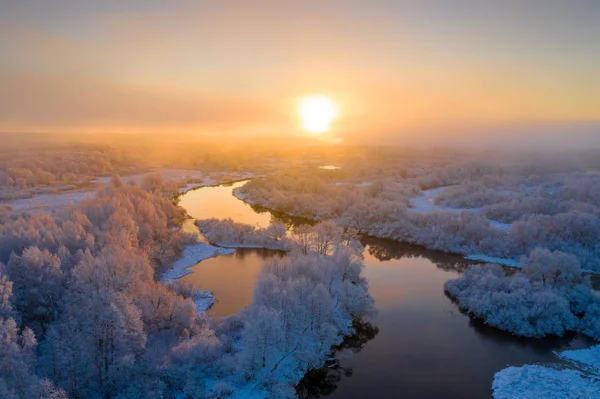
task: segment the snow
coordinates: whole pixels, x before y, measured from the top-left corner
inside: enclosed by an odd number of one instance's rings
[[[177,261],[173,264],[172,268],[163,273],[162,280],[165,281],[173,281],[193,272],[187,268],[189,268],[196,265],[200,261],[219,255],[231,254],[236,250],[228,248],[221,248],[210,245],[206,243],[197,243],[199,244],[188,245],[184,249],[182,258]]]
[[[490,225],[496,229],[505,231],[509,231],[511,227],[511,224],[509,223],[505,223],[494,220],[488,219]]]
[[[215,300],[213,293],[209,291],[203,290],[194,290],[191,297],[196,307],[196,312],[203,312],[209,309],[214,304]]]
[[[581,367],[585,370],[596,374],[600,374],[600,344],[586,349],[564,351],[557,354],[561,358],[572,362]]]
[[[411,208],[409,208],[409,212],[421,213],[428,212],[438,211],[447,212],[459,212],[464,209],[440,206],[436,205],[433,201],[439,194],[451,186],[445,186],[432,189],[424,190],[422,195],[417,197],[410,198]]]
[[[265,249],[279,251],[283,251],[287,250],[287,246],[285,242],[281,242],[277,245],[261,244],[246,244],[242,243],[238,244],[232,243],[223,243],[219,242],[214,244],[219,246],[221,248],[227,248],[232,249],[237,248],[260,249]]]
[[[492,386],[494,399],[585,399],[600,398],[600,377],[587,376],[580,372],[570,369],[560,369],[535,365],[526,365],[521,367],[509,367],[495,374]]]
[[[81,192],[73,192],[63,193],[43,194],[37,195],[31,198],[16,200],[2,203],[9,206],[16,211],[31,211],[48,209],[62,207],[66,206],[68,204],[74,204],[83,200],[89,195],[93,195],[93,192],[85,191]]]
[[[198,188],[203,187],[208,184],[206,183],[189,183],[184,187],[180,187],[178,190],[179,194],[183,194],[189,191]]]
[[[188,245],[184,249],[182,258],[177,261],[173,264],[172,268],[163,273],[162,278],[163,282],[173,281],[193,272],[189,268],[196,265],[199,261],[223,254],[230,254],[234,252],[234,249],[222,248],[215,247],[206,243],[197,243],[199,244]],[[191,297],[195,304],[197,312],[203,312],[207,310],[214,304],[215,300],[212,292],[203,290],[194,290]]]
[[[481,254],[468,254],[463,257],[468,260],[478,261],[486,263],[494,263],[510,267],[521,268],[520,260],[515,259],[494,257]],[[582,271],[587,274],[600,274],[600,272],[589,269],[582,268]]]
[[[482,254],[470,254],[463,257],[468,260],[479,261],[487,263],[494,263],[507,266],[519,268],[521,267],[519,261],[515,259],[500,258],[496,257],[489,256]]]
[[[560,358],[569,362],[568,367],[556,366],[526,365],[522,367],[509,367],[495,374],[492,386],[494,399],[535,399],[539,398],[552,399],[600,398],[600,344],[586,349],[564,351],[555,354]]]
[[[411,198],[410,200],[411,208],[408,209],[409,212],[418,213],[422,213],[438,211],[439,212],[458,213],[465,210],[476,212],[481,212],[481,208],[456,208],[445,206],[440,206],[435,204],[434,199],[445,190],[454,186],[445,186],[432,189],[424,190],[421,196]],[[496,229],[504,231],[508,231],[511,227],[511,223],[504,223],[490,219],[488,219],[491,226]]]
[[[233,189],[233,195],[240,200],[246,202],[248,198],[248,195],[245,193],[241,192],[240,187]]]

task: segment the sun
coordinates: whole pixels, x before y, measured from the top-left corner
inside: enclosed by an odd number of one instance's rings
[[[338,107],[330,98],[320,95],[313,95],[302,98],[300,101],[298,112],[301,120],[302,129],[309,133],[320,134],[329,131],[331,123],[338,116]]]

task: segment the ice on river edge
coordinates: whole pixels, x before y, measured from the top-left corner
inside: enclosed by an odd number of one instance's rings
[[[465,259],[470,260],[483,262],[488,263],[494,263],[498,264],[517,268],[521,267],[519,261],[515,259],[503,258],[494,257],[481,254],[471,254],[463,256]]]
[[[492,386],[494,399],[534,399],[542,398],[549,399],[600,398],[600,344],[586,349],[567,351],[556,354],[561,358],[570,362],[570,368],[535,365],[525,365],[521,367],[508,367],[495,374]]]
[[[163,274],[162,279],[163,282],[174,281],[188,274],[193,273],[189,268],[201,261],[216,256],[234,253],[235,249],[227,248],[221,248],[210,245],[206,243],[197,243],[199,244],[188,245],[184,249],[182,258],[175,262],[172,267]],[[211,291],[195,290],[192,296],[197,311],[201,312],[205,311],[211,307],[215,300]]]

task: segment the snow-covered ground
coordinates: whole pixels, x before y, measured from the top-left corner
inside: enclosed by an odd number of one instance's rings
[[[193,272],[189,268],[194,266],[199,262],[205,259],[224,254],[230,254],[234,252],[234,249],[226,248],[220,248],[204,243],[197,243],[199,244],[188,245],[184,249],[182,258],[177,261],[173,264],[172,268],[163,273],[162,278],[163,282],[173,281]],[[196,309],[199,313],[205,311],[211,307],[215,300],[212,292],[203,290],[194,290],[192,298],[196,306]]]
[[[600,374],[600,344],[583,350],[574,350],[564,351],[560,353],[557,353],[558,356],[564,359],[574,363],[580,367],[588,371],[598,374]]]
[[[476,212],[480,212],[482,208],[456,208],[436,205],[434,199],[445,190],[453,186],[445,186],[432,189],[424,190],[421,196],[411,198],[410,200],[411,208],[409,208],[409,212],[417,213],[421,213],[437,211],[442,212],[457,213],[464,210]],[[497,229],[506,231],[510,230],[511,224],[488,219],[491,226]]]
[[[43,194],[37,195],[31,198],[16,200],[5,202],[2,204],[10,206],[13,210],[21,212],[26,211],[33,212],[37,210],[47,210],[60,207],[63,207],[69,204],[74,204],[83,200],[89,195],[93,195],[93,192],[87,191],[82,191],[80,192],[57,193],[49,194]]]
[[[184,249],[182,258],[177,261],[173,264],[172,268],[163,273],[162,278],[163,281],[173,281],[193,272],[187,268],[194,266],[201,261],[215,256],[233,253],[236,250],[229,248],[221,248],[205,243],[196,243],[198,244],[187,245]]]
[[[281,241],[278,245],[258,244],[243,244],[221,243],[214,243],[212,244],[217,245],[222,248],[227,248],[231,249],[240,248],[261,249],[265,249],[279,251],[286,251],[288,247],[285,242]]]
[[[600,398],[600,345],[585,349],[566,351],[558,354],[559,357],[569,362],[568,366],[558,365],[543,366],[539,365],[525,365],[521,367],[508,367],[495,374],[492,386],[494,399],[587,399]]]
[[[465,255],[465,259],[476,261],[479,261],[487,263],[494,263],[507,266],[520,268],[520,264],[519,260],[494,257],[489,256],[482,254],[471,254],[469,255]]]
[[[445,212],[459,212],[464,209],[458,208],[454,208],[436,205],[434,202],[435,197],[451,186],[445,186],[443,187],[439,187],[434,189],[424,190],[421,196],[414,197],[410,199],[411,208],[409,208],[409,212],[419,213],[423,213],[436,211]]]
[[[203,290],[193,290],[191,298],[195,304],[196,312],[204,312],[211,308],[215,301],[215,297],[211,291]]]
[[[600,383],[597,378],[589,379],[579,372],[571,369],[560,369],[535,365],[527,365],[520,367],[510,367],[496,373],[492,387],[494,399],[589,399],[600,398]]]
[[[511,267],[520,268],[521,266],[519,259],[501,258],[489,256],[482,254],[468,254],[463,257],[468,260],[478,261],[486,263],[494,263],[502,265]],[[590,274],[600,274],[600,272],[588,269],[582,268],[582,272]]]

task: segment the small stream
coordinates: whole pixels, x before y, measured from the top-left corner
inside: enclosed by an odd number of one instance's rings
[[[491,385],[494,373],[508,366],[557,361],[552,351],[587,347],[591,342],[578,336],[540,339],[517,338],[472,320],[460,312],[457,306],[444,294],[443,285],[448,280],[456,277],[471,264],[460,256],[425,249],[421,247],[382,239],[367,238],[362,241],[365,246],[365,275],[369,281],[370,293],[376,301],[377,315],[357,326],[357,334],[348,337],[339,349],[338,356],[323,368],[309,373],[298,387],[298,395],[303,398],[367,398],[444,399],[491,398]],[[236,313],[249,304],[256,279],[265,260],[273,256],[282,256],[280,252],[258,249],[237,249],[235,253],[205,260],[192,268],[194,272],[182,278],[198,288],[214,291],[217,302],[209,312],[221,316]],[[232,190],[245,182],[202,188],[182,195],[180,203],[194,219],[229,217],[235,221],[264,227],[282,215],[244,203],[232,195]],[[296,222],[287,216],[284,221],[289,226]],[[189,229],[196,228],[190,222]]]

